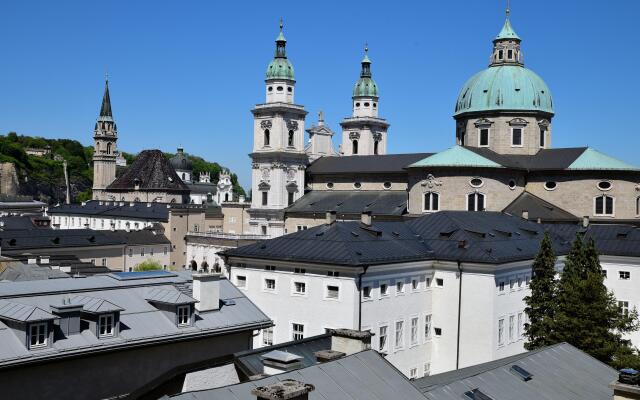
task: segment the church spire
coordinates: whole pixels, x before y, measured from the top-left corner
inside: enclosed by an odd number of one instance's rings
[[[490,61],[490,66],[513,65],[523,66],[523,59],[520,47],[521,39],[514,30],[510,22],[510,4],[507,0],[506,17],[503,27],[493,41],[493,50]]]
[[[103,118],[105,117],[110,118],[114,117],[112,115],[112,111],[109,92],[108,81],[108,77],[106,77],[105,82],[105,87],[102,102],[101,108],[100,112],[99,117]]]
[[[287,58],[286,55],[286,40],[283,34],[283,21],[281,17],[279,28],[280,26],[280,31],[278,36],[276,39],[276,48],[275,57],[278,58]]]
[[[365,50],[364,48],[365,54],[363,59],[361,62],[362,67],[360,77],[363,78],[371,78],[371,62],[369,58],[368,57],[368,45],[369,44],[365,43]]]

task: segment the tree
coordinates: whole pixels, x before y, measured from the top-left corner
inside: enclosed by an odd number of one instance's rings
[[[622,338],[623,335],[638,329],[636,310],[622,312],[612,292],[607,290],[594,241],[590,239],[585,245],[581,234],[578,234],[566,259],[564,268],[557,286],[556,295],[555,321],[551,330],[552,342],[567,342],[604,362],[611,364],[616,354],[624,354],[629,346],[629,341]]]
[[[555,277],[555,266],[557,258],[554,252],[551,240],[549,235],[546,232],[540,244],[540,248],[532,265],[531,294],[524,298],[526,306],[525,311],[528,317],[529,321],[525,326],[525,335],[528,339],[525,345],[525,349],[531,350],[550,345],[555,343],[551,337],[552,328],[554,323],[556,282]]]
[[[137,272],[146,271],[158,270],[162,270],[163,269],[161,265],[160,265],[158,261],[150,259],[148,259],[134,266],[133,270]]]

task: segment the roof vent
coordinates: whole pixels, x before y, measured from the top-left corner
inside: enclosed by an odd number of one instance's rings
[[[308,399],[309,393],[316,389],[312,384],[307,384],[291,379],[284,379],[284,380],[270,384],[271,385],[257,387],[251,391],[251,394],[257,397],[257,399],[264,400],[277,400],[281,399],[298,400]]]
[[[465,398],[472,400],[493,400],[493,398],[487,395],[482,392],[477,388],[472,390],[464,393]]]
[[[511,372],[517,376],[525,382],[531,380],[533,376],[532,374],[523,368],[517,365],[512,365],[510,368],[510,372]]]
[[[332,350],[322,350],[314,352],[314,354],[318,362],[323,363],[336,360],[341,358],[347,355],[343,352]]]
[[[270,375],[278,374],[300,368],[302,365],[303,357],[287,352],[279,350],[273,350],[261,356],[263,363],[263,373]]]

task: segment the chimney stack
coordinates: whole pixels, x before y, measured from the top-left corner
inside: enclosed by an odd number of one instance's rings
[[[344,353],[344,355],[349,355],[363,351],[371,348],[371,339],[373,335],[370,331],[361,331],[350,329],[330,329],[331,336],[331,350],[334,352]]]
[[[203,273],[199,272],[192,275],[193,283],[193,297],[200,302],[195,304],[196,310],[200,312],[219,310],[220,294],[220,282],[219,284],[220,274],[214,273]]]
[[[295,354],[279,350],[273,350],[261,356],[263,363],[263,373],[270,376],[298,369],[303,366],[302,361],[304,358]]]
[[[326,214],[326,224],[329,225],[330,225],[336,221],[337,214],[336,211],[327,211]]]
[[[261,386],[256,388],[251,391],[251,394],[256,396],[256,400],[307,400],[309,397],[309,393],[316,389],[312,384],[307,384],[291,379],[287,379],[265,386]]]
[[[83,308],[83,305],[76,304],[72,304],[70,298],[63,298],[61,303],[51,305],[51,309],[52,313],[61,317],[53,322],[59,326],[60,330],[65,337],[75,334],[79,334],[81,330],[81,312]]]
[[[371,226],[372,224],[372,215],[371,211],[366,211],[361,213],[361,223],[366,226]]]

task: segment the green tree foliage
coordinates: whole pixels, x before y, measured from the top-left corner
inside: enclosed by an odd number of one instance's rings
[[[556,289],[555,270],[555,266],[557,258],[554,252],[552,243],[549,235],[546,232],[540,245],[540,248],[532,266],[532,277],[530,285],[531,291],[531,295],[524,298],[526,306],[525,311],[527,314],[529,321],[525,326],[525,334],[528,340],[525,344],[526,350],[531,350],[550,345],[555,343],[550,336],[553,328],[555,309],[555,300],[554,298]]]
[[[159,262],[155,260],[151,259],[149,259],[135,265],[133,269],[133,270],[137,272],[144,271],[161,270],[163,269]]]

